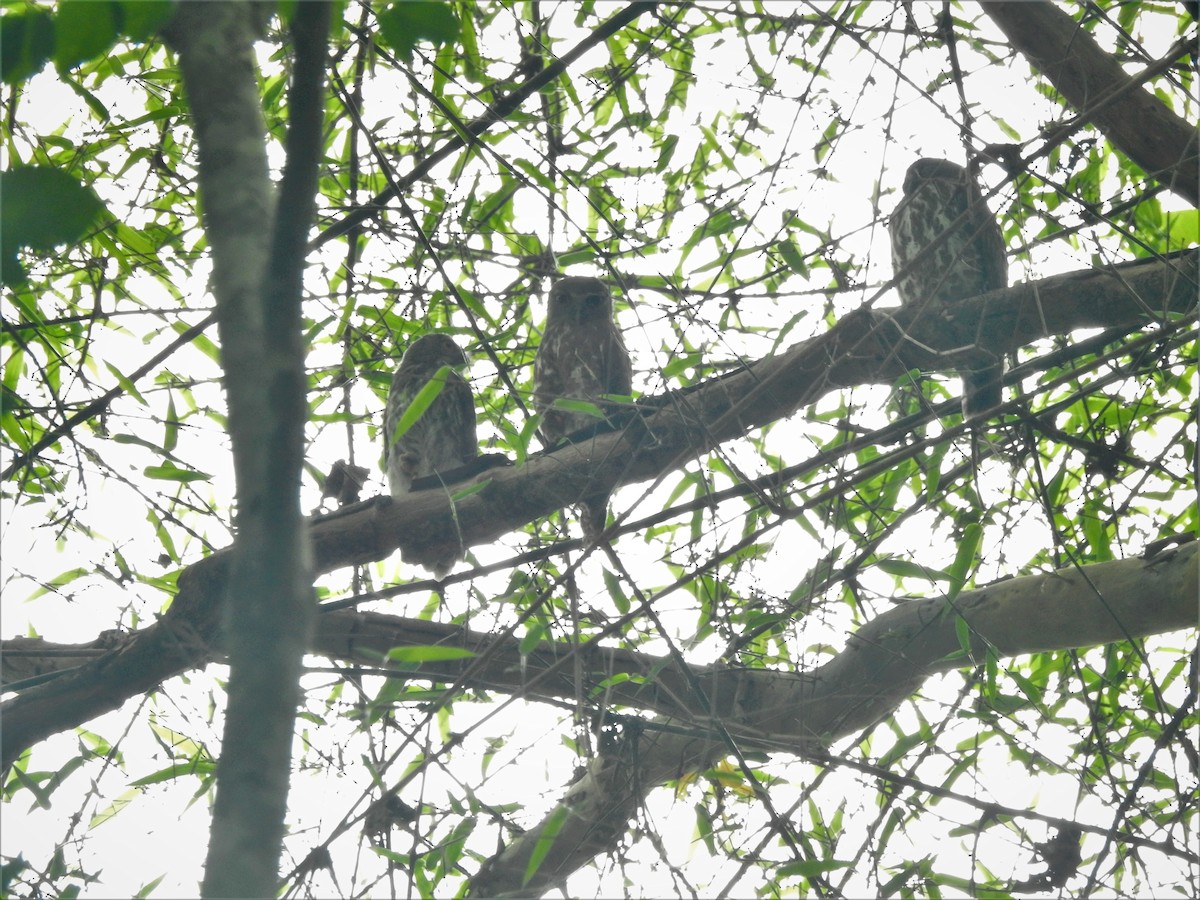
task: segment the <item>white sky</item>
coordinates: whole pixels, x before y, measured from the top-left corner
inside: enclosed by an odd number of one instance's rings
[[[667,127],[679,137],[676,160],[691,158],[713,113],[753,107],[774,133],[756,133],[766,160],[792,156],[840,114],[856,124],[840,137],[827,180],[814,176],[811,157],[796,156],[769,185],[755,179],[748,190],[762,193],[757,227],[768,234],[794,209],[843,240],[842,249],[861,262],[862,293],[842,295],[840,313],[864,303],[891,274],[882,227],[862,227],[877,218],[866,185],[879,179],[879,208],[890,213],[906,166],[919,155],[960,155],[956,127],[910,87],[892,88],[893,75],[867,56],[829,61],[834,76],[805,108],[795,103],[807,77],[782,54],[774,69],[778,96],[763,98],[735,58],[737,47],[710,36],[697,48],[696,79],[687,113],[675,113]],[[155,876],[165,876],[154,896],[184,896],[196,892],[207,842],[208,798],[193,799],[201,783],[191,777],[135,791],[128,784],[170,764],[170,757],[138,720],[147,718],[216,749],[222,728],[211,678],[225,675],[215,666],[88,724],[84,729],[120,742],[125,771],[86,766],[57,794],[50,810],[27,809],[29,794],[5,806],[0,850],[41,864],[68,834],[84,868],[103,877],[82,896],[132,895]],[[80,499],[81,513],[99,532],[90,544],[74,533],[57,542],[41,507],[3,506],[3,634],[34,632],[61,642],[85,641],[114,624],[115,610],[151,617],[163,604],[162,594],[147,586],[90,579],[59,592],[34,596],[38,584],[74,568],[117,570],[109,548],[115,546],[141,570],[161,552],[144,505],[121,483],[92,477]],[[487,803],[511,803],[514,778],[529,786],[522,821],[529,825],[558,799],[577,760],[558,738],[571,732],[569,715],[516,701],[498,713],[453,754],[452,772],[465,773]],[[368,748],[345,721],[310,734],[331,764],[295,775],[289,848],[307,849],[337,824],[371,782],[358,759]],[[1019,770],[995,780],[996,769],[1012,769],[1003,747],[983,749],[981,796],[1004,783],[1003,804],[1105,824],[1112,810],[1075,807],[1078,788],[1074,774],[1032,783]],[[1061,111],[1032,88],[1024,65],[969,73],[973,96],[1028,138]],[[695,786],[681,799],[657,795],[649,813],[677,862],[686,858],[697,884],[724,885],[729,865],[693,844]],[[620,318],[638,366],[641,391],[656,392],[655,361],[662,359],[664,331],[654,324],[668,306],[663,296],[635,290]],[[58,128],[82,138],[90,126],[81,99],[48,72],[35,79],[20,113],[42,134]],[[212,460],[194,498],[227,511],[234,487],[224,437],[209,423],[181,431],[180,458]],[[631,889],[620,870],[576,875],[573,894],[672,893],[678,889],[644,840],[632,849],[643,879]],[[785,597],[796,583],[796,559],[816,559],[830,550],[793,523],[773,533],[788,548],[754,570],[761,591]],[[977,580],[985,583],[1008,572],[1007,564],[1047,542],[1045,522],[1027,516],[1002,535],[990,534]],[[887,544],[890,551],[942,569],[956,552],[949,535],[930,535],[932,516],[923,516]],[[857,776],[843,771],[829,776],[824,789],[846,796],[847,847],[858,847],[876,813]],[[175,335],[142,341],[143,319],[134,318],[124,337],[105,330],[96,353],[128,372]],[[1092,247],[1076,253],[1058,244],[1012,266],[1012,281],[1085,267]],[[815,451],[811,423],[798,419],[772,428],[767,446],[793,463]],[[758,358],[771,350],[772,334],[757,337],[696,326],[695,339],[713,342],[722,354]],[[986,832],[977,847],[980,860],[1009,859],[1018,878],[1028,854],[1014,836],[998,828]],[[144,466],[159,462],[150,448],[108,442],[106,461],[137,481]],[[149,390],[150,411],[123,402],[115,429],[144,423],[149,432],[136,434],[154,443],[165,399]],[[36,770],[53,770],[78,754],[78,736],[64,733],[34,748]],[[776,808],[784,811],[811,780],[812,768],[780,759],[774,770],[792,783],[772,790]],[[636,576],[647,584],[669,583],[655,553],[639,556],[637,536],[628,536],[620,549]],[[1074,734],[1033,718],[1038,752],[1059,757],[1067,768]],[[316,431],[309,462],[321,472],[347,451],[340,427]],[[655,607],[682,639],[695,629],[695,607],[682,591]],[[939,75],[945,51],[938,48],[906,58],[903,72],[920,87]],[[141,98],[111,79],[101,95],[117,120],[141,115]],[[846,639],[844,623],[811,621],[803,634],[807,645],[837,650]],[[650,260],[622,259],[622,274],[670,276],[677,259],[666,250]],[[580,582],[584,606],[610,607],[596,560],[591,560]],[[940,825],[935,816],[926,835],[920,825],[892,839],[912,843],[914,856],[935,851]],[[1012,478],[1003,467],[992,467],[980,486],[987,504],[1008,497]],[[422,786],[426,803],[462,791],[440,768],[432,767]],[[208,357],[188,348],[171,359],[171,371],[218,375]],[[339,891],[350,891],[354,837],[334,845]],[[959,678],[935,678],[921,693],[930,700],[954,706]],[[176,302],[148,277],[133,291],[151,306],[171,308]],[[751,300],[742,306],[747,323],[777,325],[779,311]],[[641,500],[645,487],[632,485],[614,499],[614,510],[659,508]],[[702,223],[702,206],[695,204],[674,225],[679,245]],[[452,719],[457,732],[493,709],[458,702]],[[378,584],[409,577],[394,558],[371,567]],[[483,563],[510,557],[520,538],[473,551]],[[685,262],[691,288],[703,287],[705,258],[699,250]],[[500,734],[512,741],[496,755],[482,779],[485,739]],[[393,95],[382,84],[363,121],[382,118]],[[854,391],[858,401],[881,409],[889,390],[881,386]],[[1140,35],[1152,55],[1165,50],[1173,36],[1166,30]],[[212,516],[206,536],[217,547],[231,540],[221,516]],[[971,721],[952,723],[943,747],[971,737],[976,728]],[[887,596],[898,589],[891,579],[868,572],[863,586]],[[414,595],[386,607],[395,614],[415,614],[428,598]],[[827,328],[816,314],[787,338],[789,344]],[[938,755],[915,774],[940,785],[945,761]],[[192,306],[209,303],[200,281],[179,287]],[[503,593],[507,573],[474,584],[485,596]],[[80,394],[112,383],[112,374],[96,366]],[[754,453],[728,450],[752,475],[765,471]],[[196,386],[199,405],[220,405],[217,384]],[[633,180],[616,191],[631,208],[638,204],[640,185]],[[566,214],[576,224],[588,221],[582,197],[575,197]],[[760,840],[760,811],[734,839]],[[1009,140],[999,129],[981,120],[981,142]],[[94,818],[108,803],[130,806],[102,825]],[[881,36],[881,54],[894,60],[899,34]],[[489,362],[477,360],[471,374],[485,382],[496,377]],[[361,384],[355,387],[357,408],[371,408],[375,397]],[[471,601],[465,585],[451,588],[448,601],[460,606]],[[939,814],[970,822],[975,815],[949,804]],[[376,246],[366,264],[388,265],[388,249]],[[914,709],[907,705],[898,713],[902,728],[915,728]],[[643,161],[657,154],[648,146],[621,148]],[[692,658],[706,662],[722,648],[712,641]],[[369,852],[360,857],[361,874],[378,869]],[[529,208],[530,230],[545,219],[544,209]],[[572,72],[605,64],[599,51]],[[872,754],[883,754],[887,732],[877,731]],[[336,890],[323,872],[313,882],[318,890]],[[345,587],[347,573],[336,573],[322,583]],[[916,5],[917,16],[927,25],[933,8]],[[201,547],[180,545],[184,558],[197,558]],[[937,94],[957,114],[951,88]],[[310,480],[304,509],[319,503]],[[333,676],[314,673],[310,685],[329,684]],[[326,253],[329,268],[338,266],[341,249]],[[1006,208],[1009,195],[992,199],[993,210]],[[83,821],[71,831],[65,823],[78,811]],[[321,709],[323,692],[314,690],[309,703]],[[649,85],[652,109],[663,85]],[[435,728],[428,736],[432,750],[442,744]],[[122,147],[111,152],[113,166],[121,165]],[[891,141],[882,140],[880,129],[891,123]],[[383,489],[378,474],[366,494]],[[895,89],[902,99],[890,118]],[[310,363],[337,350],[326,346]],[[1163,205],[1182,208],[1169,194]]]

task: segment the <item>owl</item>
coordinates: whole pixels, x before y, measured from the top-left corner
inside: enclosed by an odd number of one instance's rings
[[[575,432],[595,426],[601,422],[595,416],[555,407],[555,400],[564,399],[592,402],[603,410],[602,394],[628,395],[631,391],[632,365],[620,333],[613,320],[613,301],[608,289],[600,280],[590,277],[564,277],[553,284],[550,292],[547,318],[535,363],[534,399],[536,408],[542,413],[541,438],[548,448]],[[606,522],[608,493],[583,498],[580,503],[582,528],[586,539],[592,541],[602,532]]]
[[[985,203],[969,171],[947,160],[923,158],[910,165],[903,184],[903,197],[890,219],[893,270],[900,275],[897,286],[902,305],[917,304],[934,314],[936,308],[1007,286],[1007,265],[1002,232]],[[977,364],[958,370],[963,382],[963,413],[966,420],[979,419],[1001,403],[1002,378],[1007,367],[1003,356],[981,345]],[[924,249],[940,239],[940,243],[918,259]]]
[[[448,335],[428,334],[419,338],[408,347],[393,377],[384,418],[384,464],[391,496],[400,497],[410,492],[413,480],[438,473],[445,473],[472,462],[478,454],[475,409],[471,390],[464,378],[453,369],[467,364],[466,355]],[[396,432],[404,414],[420,391],[444,368],[449,367],[440,392],[414,422],[397,439]],[[431,567],[439,580],[449,572],[459,555],[453,554],[448,558],[435,560]]]

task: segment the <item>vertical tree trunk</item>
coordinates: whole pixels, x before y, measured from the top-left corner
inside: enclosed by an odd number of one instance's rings
[[[249,3],[183,3],[166,36],[178,52],[199,149],[199,180],[206,211],[205,226],[213,252],[214,279],[237,489],[237,529],[225,624],[232,671],[203,894],[208,897],[275,895],[289,784],[291,750],[303,652],[314,611],[310,551],[299,499],[306,403],[300,304],[305,244],[315,208],[316,164],[320,154],[325,45],[329,13],[327,3],[299,4],[292,19],[296,50],[290,103],[287,165],[275,211],[267,165],[266,136],[253,54],[258,8]]]

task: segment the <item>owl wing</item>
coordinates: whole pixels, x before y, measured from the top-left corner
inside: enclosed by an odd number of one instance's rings
[[[543,439],[547,446],[551,446],[563,438],[568,431],[569,412],[553,407],[555,400],[574,395],[572,373],[575,367],[572,362],[576,342],[571,333],[573,329],[566,325],[555,325],[547,323],[535,360],[535,377],[534,398],[536,408],[543,414],[540,430]]]
[[[456,372],[451,372],[441,394],[435,404],[444,407],[445,426],[449,436],[448,450],[456,465],[445,468],[452,468],[466,464],[478,455],[477,427],[473,393],[467,381]]]
[[[603,394],[628,395],[631,390],[632,367],[630,357],[615,325],[610,322],[600,322],[546,327],[535,364],[535,404],[543,412],[542,435],[551,445],[574,432],[596,425],[598,421],[594,416],[553,407],[554,401],[561,398],[599,403]]]
[[[390,388],[384,418],[383,440],[384,444],[384,467],[392,496],[400,496],[408,492],[419,467],[419,452],[411,440],[411,429],[397,441],[394,437],[398,424],[425,380],[424,376],[401,368],[394,373]]]
[[[385,464],[392,496],[408,493],[413,480],[440,471],[450,471],[469,462],[479,454],[473,394],[467,381],[456,372],[450,372],[441,391],[417,421],[392,445],[392,437],[401,419],[413,400],[435,374],[435,372],[416,372],[398,371],[393,380],[385,417]]]
[[[971,191],[977,201],[972,205],[970,221],[973,238],[972,243],[976,257],[976,265],[979,273],[978,294],[1007,287],[1008,282],[1006,249],[1003,235],[998,221],[975,191]]]
[[[603,389],[600,393],[619,395],[630,395],[632,388],[632,363],[629,353],[624,344],[619,330],[614,324],[609,323],[608,335],[602,346]]]

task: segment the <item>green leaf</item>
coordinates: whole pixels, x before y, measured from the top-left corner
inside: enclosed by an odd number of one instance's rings
[[[623,589],[617,576],[607,568],[603,568],[602,572],[605,585],[609,595],[617,609],[623,615],[628,613],[631,607],[631,602]]]
[[[146,42],[155,37],[160,28],[174,16],[176,5],[174,0],[122,0],[118,4],[120,12],[119,18],[123,34],[135,42]]]
[[[176,761],[170,765],[131,782],[131,786],[142,787],[155,784],[168,783],[183,778],[187,778],[199,775],[213,775],[216,771],[216,762],[199,754],[191,757],[180,757],[186,760],[186,764]]]
[[[132,895],[137,900],[151,896],[153,892],[164,879],[166,875],[162,875],[153,879]]]
[[[393,443],[413,427],[420,418],[427,410],[444,388],[447,375],[452,371],[451,366],[442,366],[415,396],[397,424],[394,434],[389,437]]]
[[[539,620],[531,619],[527,624],[527,629],[525,634],[519,642],[518,651],[522,656],[526,656],[534,650],[545,638],[547,631],[546,624]]]
[[[163,443],[163,448],[168,452],[173,451],[177,445],[179,428],[179,423],[173,394],[168,397],[168,407],[165,420],[165,429]]]
[[[121,4],[104,0],[62,0],[55,21],[55,35],[54,58],[56,68],[65,71],[81,63],[102,55],[115,44],[119,35],[119,18],[122,14]]]
[[[146,401],[137,389],[133,381],[126,376],[111,363],[105,363],[106,368],[117,380],[119,385],[125,393],[137,400],[143,405],[146,405]]]
[[[937,581],[951,581],[951,576],[946,572],[918,564],[905,559],[895,558],[879,559],[874,566],[882,571],[897,577],[909,577]]]
[[[5,15],[0,22],[0,78],[6,84],[15,84],[39,73],[54,52],[54,25],[51,16],[42,10],[32,10],[27,12]]]
[[[455,647],[434,645],[396,647],[389,650],[385,657],[392,661],[404,663],[413,663],[447,661],[475,657],[476,653],[467,649]]]
[[[965,656],[970,657],[972,653],[970,628],[964,617],[960,615],[955,617],[955,628],[957,640],[962,651]]]
[[[18,766],[13,769],[15,780],[24,788],[32,793],[38,806],[43,809],[50,809],[52,805],[50,798],[51,790],[43,790],[38,781],[22,768]],[[7,788],[6,793],[13,792],[11,788]]]
[[[87,568],[74,568],[65,571],[43,582],[36,590],[31,593],[27,599],[31,600],[51,592],[56,588],[66,585],[80,578],[84,578],[91,574]]]
[[[49,251],[60,245],[76,242],[98,221],[105,207],[94,191],[60,169],[47,167],[23,167],[0,172],[0,232],[3,236],[2,258],[0,262],[0,280],[5,284],[25,282],[25,274],[17,259],[17,249],[26,247],[36,252]]]
[[[126,433],[114,433],[109,438],[115,443],[142,446],[156,453],[157,454],[161,448],[153,441],[134,435]]]
[[[977,558],[978,551],[982,540],[982,527],[976,522],[971,522],[964,529],[963,537],[958,546],[955,559],[947,571],[950,583],[947,593],[947,600],[951,600],[959,593],[966,582],[969,573]]]
[[[379,35],[381,42],[392,49],[407,61],[411,61],[413,50],[418,42],[425,40],[438,44],[455,41],[462,31],[459,21],[447,3],[413,0],[413,2],[398,2],[392,4],[378,15]]]
[[[796,245],[791,240],[779,242],[776,247],[786,264],[796,273],[802,276],[809,276],[810,269]]]
[[[115,236],[119,242],[139,256],[150,257],[155,256],[155,249],[152,242],[145,237],[142,232],[119,221],[114,224]]]
[[[89,821],[88,826],[89,830],[93,830],[112,819],[137,798],[141,792],[133,789],[128,789],[122,793],[106,807],[94,814]]]
[[[778,877],[784,877],[798,875],[805,877],[810,877],[849,867],[853,864],[849,861],[829,860],[806,860],[785,864],[778,868]]]
[[[156,514],[153,509],[148,509],[147,514],[147,520],[154,528],[156,537],[162,545],[167,557],[172,564],[179,564],[179,555],[170,533],[163,523],[161,517]]]
[[[108,122],[111,117],[107,107],[96,95],[87,89],[68,73],[60,73],[60,79],[82,98],[97,118],[104,122]]]
[[[1018,685],[1027,698],[1036,705],[1040,706],[1044,698],[1044,691],[1027,678],[1014,670],[1010,670],[1008,674]]]
[[[597,405],[588,401],[564,398],[558,398],[553,402],[553,407],[575,413],[584,414],[602,420],[607,418]]]
[[[538,870],[540,866],[552,848],[558,834],[570,814],[570,810],[565,806],[558,806],[546,821],[536,842],[525,870],[523,884],[528,882]]]
[[[1188,247],[1200,242],[1200,210],[1194,209],[1176,211],[1167,211],[1166,216],[1166,230],[1169,236],[1171,247]]]
[[[493,480],[489,477],[488,479],[470,484],[460,489],[457,489],[451,493],[451,500],[457,502],[483,490],[489,486]]]
[[[674,135],[667,135],[664,139],[659,149],[659,155],[655,167],[655,173],[661,173],[665,170],[673,156],[679,140],[678,136]]]
[[[209,474],[194,470],[181,468],[170,462],[160,465],[143,468],[143,474],[150,478],[188,483],[196,481],[205,481],[211,478]]]

